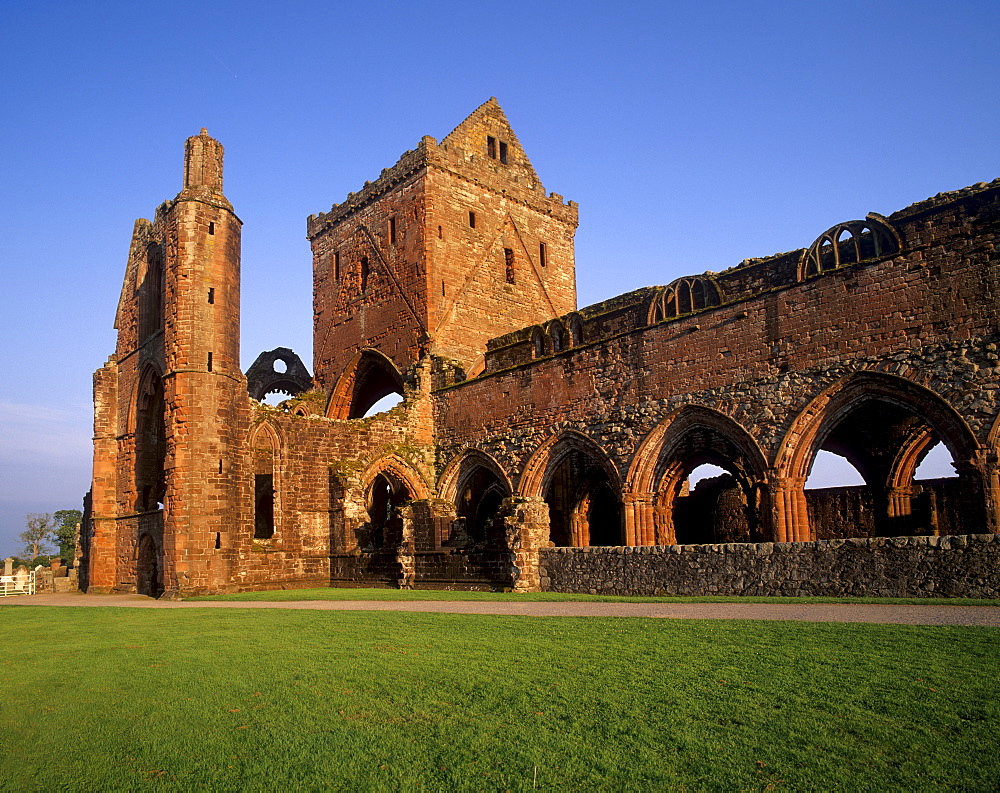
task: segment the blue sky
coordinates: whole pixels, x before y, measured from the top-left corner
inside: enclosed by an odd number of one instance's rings
[[[4,210],[0,215],[2,393],[0,397],[0,556],[14,552],[25,512],[77,507],[89,484],[91,375],[114,349],[113,319],[133,222],[179,191],[183,140],[204,126],[226,146],[226,192],[243,221],[243,356],[247,366],[260,351],[283,345],[311,360],[311,272],[304,218],[340,201],[428,134],[440,139],[489,96],[498,97],[547,188],[581,204],[577,257],[580,305],[678,276],[733,266],[743,259],[803,247],[838,221],[893,211],[931,195],[999,176],[1000,3],[992,2],[584,2],[205,2],[194,4],[47,2],[6,3],[0,13]]]

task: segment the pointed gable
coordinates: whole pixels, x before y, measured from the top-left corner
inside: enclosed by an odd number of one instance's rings
[[[497,176],[506,176],[522,187],[544,193],[544,189],[534,169],[496,98],[492,97],[474,111],[441,141],[440,148],[462,156],[465,165],[491,172]]]

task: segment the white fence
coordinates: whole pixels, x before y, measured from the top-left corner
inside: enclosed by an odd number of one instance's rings
[[[36,571],[28,571],[21,568],[18,572],[8,576],[0,576],[0,597],[4,597],[22,595],[33,595],[36,591]]]

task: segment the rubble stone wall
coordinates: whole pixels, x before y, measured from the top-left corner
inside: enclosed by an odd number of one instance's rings
[[[933,537],[858,538],[809,542],[673,546],[558,548],[540,550],[541,585],[544,591],[617,595],[937,597],[1000,598],[1000,534]]]

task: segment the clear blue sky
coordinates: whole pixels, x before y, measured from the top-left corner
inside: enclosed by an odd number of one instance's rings
[[[827,227],[873,210],[886,214],[937,193],[999,176],[1000,3],[995,0],[940,2],[569,2],[319,2],[83,3],[6,2],[0,15],[4,202],[0,222],[3,309],[0,411],[0,557],[16,551],[25,512],[77,507],[89,485],[91,375],[114,349],[113,320],[134,218],[148,217],[180,188],[183,141],[204,126],[226,146],[226,192],[243,221],[243,346],[245,366],[261,351],[287,345],[311,361],[311,272],[304,218],[340,201],[428,134],[440,139],[486,98],[497,95],[548,190],[579,202],[578,275],[581,305],[681,275],[731,267],[743,259],[809,245]]]

